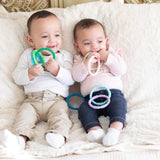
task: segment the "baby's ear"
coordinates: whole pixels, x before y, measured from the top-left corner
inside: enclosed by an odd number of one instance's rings
[[[73,44],[75,49],[76,49],[76,51],[80,52],[80,50],[78,45],[75,41]]]
[[[109,44],[107,36],[106,38],[106,50],[110,49],[109,48]]]
[[[33,41],[30,35],[28,34],[26,37],[26,39],[29,45],[33,47],[34,45]]]

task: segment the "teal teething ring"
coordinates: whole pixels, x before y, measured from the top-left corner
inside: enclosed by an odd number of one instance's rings
[[[99,106],[102,105],[106,104],[108,102],[108,98],[110,99],[111,97],[111,93],[109,89],[107,87],[103,86],[98,86],[94,88],[93,88],[91,92],[90,93],[89,98],[93,100],[92,101],[93,104],[94,102],[94,104]],[[106,100],[106,101],[100,103],[99,101],[99,103],[94,101],[94,99],[92,99],[92,98],[93,92],[98,89],[100,88],[104,88],[108,93],[108,97]]]
[[[31,54],[31,59],[33,66],[34,66],[38,64],[38,58],[40,62],[41,63],[43,68],[44,68],[45,61],[43,55],[42,56],[41,51],[46,50],[50,51],[52,54],[54,61],[55,59],[55,53],[49,48],[42,48],[38,50],[33,50],[33,52]]]

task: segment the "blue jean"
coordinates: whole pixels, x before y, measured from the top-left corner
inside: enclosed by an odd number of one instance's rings
[[[88,128],[89,129],[93,127],[98,126],[102,127],[98,119],[100,115],[101,116],[109,116],[110,120],[110,124],[109,125],[113,123],[114,122],[118,121],[122,123],[123,123],[123,127],[124,127],[126,119],[127,105],[126,99],[125,99],[123,94],[120,90],[114,89],[110,89],[111,93],[111,97],[110,102],[108,106],[102,109],[95,109],[91,108],[88,104],[89,99],[89,95],[88,94],[85,98],[85,101],[81,104],[78,110],[78,116],[86,132],[88,132]],[[101,90],[96,92],[95,93],[94,91],[93,96],[102,94],[106,95],[108,94],[106,90]],[[107,99],[103,98],[100,98],[96,99],[96,102],[103,102]]]

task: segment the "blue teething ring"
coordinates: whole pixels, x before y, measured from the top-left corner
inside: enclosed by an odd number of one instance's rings
[[[82,98],[84,102],[85,100],[85,99],[81,94],[77,93],[72,93],[74,94],[69,94],[71,95],[67,96],[66,101],[69,108],[74,110],[78,110],[79,107],[72,107],[69,103],[69,99],[73,96],[78,96]]]
[[[109,89],[107,87],[103,86],[98,86],[94,88],[93,88],[90,93],[89,98],[92,99],[92,102],[94,104],[99,106],[102,105],[106,104],[108,101],[108,99],[107,99],[103,102],[95,102],[94,99],[93,100],[92,98],[93,92],[98,89],[101,88],[102,88],[106,89],[108,93],[108,97],[111,98],[111,93]]]
[[[51,50],[53,49],[47,48],[42,48],[38,50],[33,50],[33,52],[31,54],[31,59],[33,66],[37,65],[38,63],[37,57],[39,59],[40,63],[41,63],[43,68],[44,68],[45,61],[43,55],[42,56],[41,51],[46,50],[50,51],[52,54],[54,60],[55,58],[55,53]]]
[[[31,59],[33,66],[37,65],[38,63],[38,62],[37,58],[41,61],[39,62],[43,64],[44,62],[44,58],[41,56],[39,56],[37,50],[33,50],[33,52],[31,54]]]

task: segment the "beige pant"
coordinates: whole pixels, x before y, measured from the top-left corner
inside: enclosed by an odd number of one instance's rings
[[[24,135],[28,137],[31,140],[33,137],[33,130],[36,124],[41,121],[46,121],[48,124],[48,129],[46,133],[51,132],[61,134],[61,135],[66,137],[67,139],[69,136],[69,132],[72,124],[69,118],[69,110],[64,98],[47,90],[48,91],[44,91],[32,93],[28,94],[27,97],[22,105],[19,109],[16,118],[14,126],[15,131],[20,135]]]

